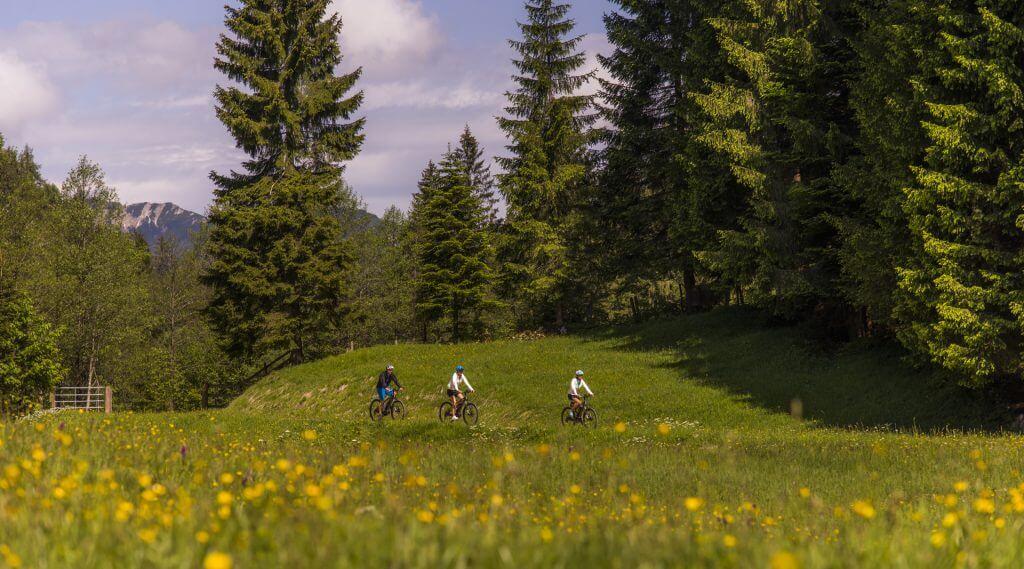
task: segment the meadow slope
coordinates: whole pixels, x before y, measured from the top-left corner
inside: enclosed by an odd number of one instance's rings
[[[619,567],[931,567],[1020,566],[1024,559],[1018,537],[1024,529],[1021,437],[998,432],[1004,418],[976,397],[904,367],[894,352],[849,349],[826,358],[806,347],[795,330],[766,328],[755,312],[724,312],[578,336],[455,346],[380,346],[282,371],[256,385],[224,411],[186,414],[90,416],[64,415],[3,426],[0,450],[0,555],[9,565],[103,567],[113,564],[148,567],[333,567],[602,566]],[[445,380],[455,363],[462,363],[478,392],[480,426],[441,425],[435,416]],[[376,374],[391,361],[405,386],[409,419],[372,424],[366,411]],[[576,367],[586,368],[599,414],[598,429],[564,428],[557,423],[569,377]],[[794,397],[803,401],[803,418],[788,414]]]

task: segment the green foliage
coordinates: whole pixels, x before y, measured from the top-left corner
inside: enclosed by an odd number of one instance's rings
[[[343,239],[337,218],[331,214],[339,199],[338,180],[335,176],[292,171],[278,178],[268,177],[221,195],[209,215],[213,228],[207,247],[212,260],[203,280],[214,289],[208,310],[213,328],[223,340],[225,350],[233,356],[245,359],[271,352],[291,351],[296,362],[322,352],[346,316],[349,284],[344,273],[351,261],[351,250]]]
[[[502,269],[503,289],[508,296],[517,295],[532,314],[554,308],[554,325],[562,326],[567,301],[572,295],[571,245],[568,241],[585,186],[589,165],[588,146],[592,138],[589,129],[598,116],[591,113],[592,98],[576,92],[592,78],[592,73],[577,74],[585,62],[585,54],[577,50],[582,36],[570,37],[576,23],[566,17],[571,6],[546,0],[526,2],[527,22],[518,24],[523,38],[508,42],[520,55],[513,62],[519,74],[512,77],[518,88],[507,94],[506,117],[499,118],[499,125],[509,139],[508,149],[512,155],[498,159],[505,172],[500,178],[500,190],[506,202],[507,214],[499,246]],[[551,322],[550,315],[538,318],[543,322]]]
[[[249,359],[272,350],[289,350],[294,362],[323,350],[347,313],[345,277],[351,256],[336,217],[344,197],[343,162],[355,157],[362,144],[363,119],[350,120],[362,102],[362,93],[348,96],[361,72],[335,76],[342,58],[338,38],[341,28],[340,16],[326,17],[329,0],[244,0],[239,8],[228,7],[225,24],[232,36],[221,35],[215,67],[235,82],[249,89],[217,87],[218,116],[249,158],[243,174],[212,175],[219,186],[211,216],[209,248],[213,261],[205,282],[214,289],[208,314],[228,353]]]
[[[225,26],[231,35],[221,34],[215,68],[234,82],[248,88],[248,92],[236,87],[216,87],[218,117],[250,159],[244,164],[246,172],[214,177],[222,192],[295,169],[317,172],[334,169],[357,154],[363,141],[363,118],[346,123],[362,103],[362,92],[345,98],[361,75],[361,70],[339,76],[334,74],[342,59],[338,38],[343,24],[338,14],[325,19],[330,0],[243,0],[238,8],[226,6]]]
[[[931,24],[940,31],[935,48],[922,62],[919,74],[912,79],[915,92],[922,102],[922,125],[926,139],[923,159],[912,163],[913,181],[907,186],[904,206],[914,251],[898,268],[899,288],[896,311],[900,322],[899,335],[907,346],[948,370],[969,385],[983,385],[1002,377],[1022,378],[1021,344],[1024,339],[1024,306],[1021,250],[1024,246],[1020,213],[1024,206],[1019,188],[1024,184],[1022,117],[1024,110],[1024,65],[1021,55],[1024,44],[1024,19],[1017,5],[996,1],[977,6],[950,1],[938,3]]]
[[[745,281],[783,317],[803,316],[821,303],[834,306],[843,304],[837,287],[838,271],[833,252],[839,241],[833,218],[842,214],[847,207],[845,197],[830,179],[835,164],[842,162],[854,130],[844,82],[855,61],[850,46],[851,16],[841,3],[825,4],[809,1],[775,1],[771,2],[737,2],[709,21],[717,31],[720,46],[733,68],[724,80],[710,82],[708,91],[693,96],[709,119],[700,136],[710,149],[728,156],[733,175],[750,193],[738,229],[721,231],[721,245],[712,257],[725,272]]]
[[[61,200],[49,213],[46,224],[48,246],[32,247],[37,265],[23,288],[32,292],[37,308],[64,331],[58,342],[67,370],[69,384],[77,386],[109,385],[118,390],[142,377],[153,377],[159,369],[151,358],[149,341],[153,322],[146,281],[149,250],[120,230],[121,208],[114,189],[107,185],[104,174],[98,165],[83,158],[61,186]]]
[[[467,125],[459,139],[459,144],[454,150],[456,159],[460,162],[463,169],[468,173],[469,183],[474,195],[479,201],[484,211],[483,219],[486,228],[494,227],[498,220],[497,204],[498,200],[495,194],[495,181],[484,156],[484,150]]]
[[[414,216],[416,227],[415,251],[417,259],[416,290],[416,309],[419,319],[427,325],[446,317],[450,324],[450,338],[456,343],[465,338],[467,320],[474,334],[480,334],[482,311],[495,305],[491,292],[491,269],[489,265],[492,256],[486,232],[488,210],[480,200],[479,193],[474,191],[472,172],[460,151],[448,150],[438,168],[430,164],[425,172]]]
[[[738,284],[720,271],[708,271],[697,262],[698,255],[714,247],[718,230],[732,229],[746,193],[737,186],[729,173],[725,157],[702,144],[696,136],[708,119],[690,95],[712,80],[722,80],[726,67],[714,30],[706,19],[723,8],[723,2],[635,2],[626,0],[618,2],[619,10],[605,16],[605,27],[614,51],[599,58],[611,78],[601,82],[602,116],[608,125],[604,133],[603,167],[593,202],[594,234],[599,236],[597,254],[605,278],[619,279],[620,293],[644,287],[645,279],[682,279],[687,311],[711,304],[703,289],[715,280],[728,282],[726,287]]]
[[[864,308],[867,331],[878,333],[893,325],[894,295],[897,288],[897,268],[910,254],[911,239],[903,204],[905,200],[904,189],[913,183],[913,174],[908,166],[922,159],[925,145],[924,131],[921,124],[925,111],[911,82],[921,68],[921,55],[934,49],[930,10],[916,10],[914,0],[864,3],[858,10],[864,28],[854,41],[859,68],[851,83],[851,104],[860,130],[856,139],[856,155],[836,170],[834,180],[856,204],[838,222],[843,240],[839,251],[842,270],[842,288],[850,303]]]
[[[353,292],[352,304],[355,317],[351,333],[354,342],[362,346],[388,343],[417,338],[416,327],[414,269],[416,264],[414,247],[409,237],[409,218],[400,210],[392,206],[383,215],[379,224],[356,235],[352,239],[355,251],[355,261],[352,272]]]
[[[0,418],[31,410],[43,403],[54,387],[63,380],[66,371],[62,366],[57,344],[58,333],[35,311],[27,297],[12,288],[10,279],[0,274]]]

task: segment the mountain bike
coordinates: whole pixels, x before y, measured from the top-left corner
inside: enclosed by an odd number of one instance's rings
[[[479,412],[477,406],[473,403],[469,401],[469,395],[473,392],[465,393],[456,410],[456,416],[461,417],[464,422],[469,426],[475,426],[479,419]],[[438,417],[441,422],[449,424],[452,420],[452,403],[446,399],[439,407]]]
[[[583,403],[578,410],[574,410],[571,405],[564,407],[561,413],[561,422],[563,425],[574,424],[592,427],[597,427],[597,413],[589,404],[590,396],[583,396]]]
[[[397,391],[395,391],[389,397],[382,401],[378,398],[371,399],[369,410],[371,419],[375,421],[381,421],[385,416],[389,416],[393,419],[402,419],[406,418],[406,411],[404,403],[397,398]]]

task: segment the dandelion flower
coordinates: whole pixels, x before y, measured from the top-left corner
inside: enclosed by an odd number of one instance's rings
[[[770,564],[771,569],[799,569],[800,565],[798,559],[793,554],[786,551],[781,551],[774,554],[771,559]]]
[[[203,562],[203,569],[232,569],[233,565],[233,560],[231,556],[225,553],[217,551],[208,553]]]
[[[876,515],[876,511],[872,505],[868,502],[859,500],[855,502],[851,505],[851,509],[857,514],[866,519],[873,519]]]

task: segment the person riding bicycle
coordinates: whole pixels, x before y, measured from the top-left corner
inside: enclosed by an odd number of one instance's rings
[[[452,415],[452,420],[458,420],[459,404],[465,399],[465,395],[460,389],[460,384],[464,383],[469,392],[475,392],[464,373],[464,367],[461,365],[457,365],[450,381],[447,387],[447,395],[451,400],[453,410]]]
[[[580,394],[581,390],[585,391],[588,395],[593,396],[594,394],[586,383],[583,378],[584,374],[584,370],[577,370],[574,377],[570,382],[570,386],[568,396],[573,411],[573,417],[583,404],[583,400]]]
[[[399,390],[403,389],[395,374],[393,365],[387,365],[385,370],[379,375],[376,387],[379,399],[383,402],[388,398],[393,396],[396,390],[388,387],[393,383]]]

